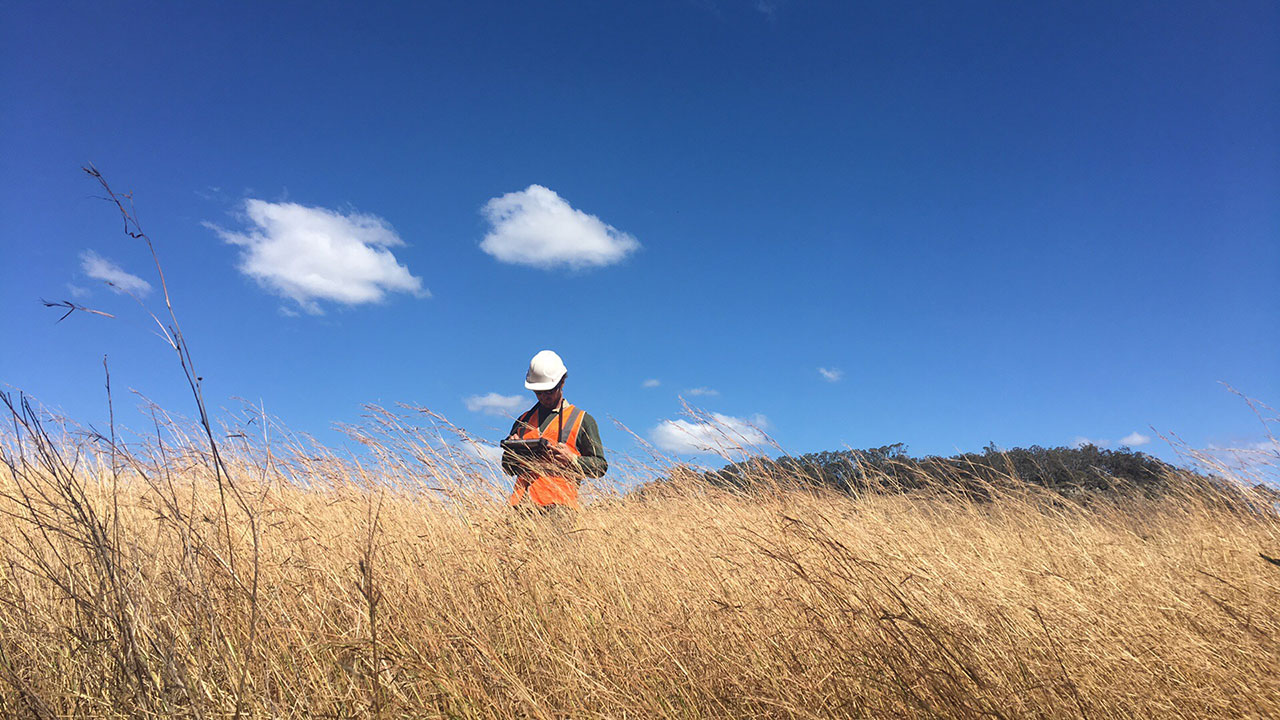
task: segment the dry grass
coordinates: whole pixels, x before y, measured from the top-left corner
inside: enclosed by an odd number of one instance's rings
[[[368,427],[351,431],[360,451],[343,459],[252,414],[226,430],[213,427],[152,241],[139,226],[129,194],[116,194],[93,167],[84,168],[123,221],[124,233],[152,253],[164,301],[163,319],[145,308],[185,373],[200,418],[184,424],[150,407],[155,432],[117,436],[113,416],[106,435],[78,430],[2,394],[10,424],[0,439],[0,717],[1004,717],[1280,717],[1280,540],[1280,521],[1269,501],[1180,477],[1165,497],[1060,497],[1010,479],[979,503],[938,478],[932,491],[854,498],[785,487],[789,479],[771,477],[756,494],[732,494],[700,484],[678,468],[662,467],[682,479],[657,492],[622,495],[597,487],[584,513],[568,518],[527,517],[504,507],[505,484],[474,459],[475,441],[425,410],[373,411]],[[1227,476],[1257,469],[1254,459],[1204,457],[1205,465]],[[644,479],[653,469],[636,464],[612,477],[623,485]],[[111,316],[65,301],[50,306]],[[1258,452],[1276,469],[1271,447]]]
[[[598,495],[585,512],[564,522],[516,516],[464,454],[446,452],[437,432],[379,412],[358,463],[273,432],[223,443],[228,480],[221,490],[203,446],[162,421],[153,439],[128,445],[44,430],[37,413],[19,409],[4,445],[9,471],[0,484],[0,714],[7,716],[380,717],[1280,717],[1280,569],[1258,555],[1280,556],[1280,524],[1273,513],[1246,506],[1227,495],[1189,488],[1160,500],[1111,498],[1080,504],[1014,484],[983,504],[937,492],[855,498],[795,491],[730,494],[690,482],[646,498]]]

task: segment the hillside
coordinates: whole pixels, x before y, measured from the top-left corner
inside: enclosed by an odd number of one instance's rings
[[[1059,493],[1009,474],[987,494],[949,492],[946,462],[911,464],[916,490],[898,494],[837,492],[809,485],[804,473],[784,462],[732,489],[686,473],[655,492],[615,496],[596,490],[585,512],[559,521],[513,513],[502,501],[504,490],[461,456],[438,453],[437,433],[386,412],[377,431],[356,433],[372,459],[359,465],[272,427],[256,439],[243,433],[222,449],[220,466],[188,427],[161,424],[154,439],[112,443],[101,435],[50,436],[40,413],[24,408],[4,436],[0,507],[0,715],[28,717],[915,717],[1124,717],[1219,718],[1280,715],[1280,677],[1268,670],[1280,656],[1280,566],[1280,521],[1234,492],[1220,492],[1187,474],[1165,474],[1161,493],[1094,493],[1092,502],[1063,502]],[[869,465],[860,480],[877,485],[891,482]],[[1074,484],[1090,488],[1094,475],[1073,469]]]

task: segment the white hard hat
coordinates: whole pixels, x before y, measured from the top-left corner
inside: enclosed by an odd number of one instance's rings
[[[559,355],[552,350],[542,350],[532,358],[526,378],[525,387],[530,390],[537,391],[544,391],[553,389],[563,378],[567,373],[567,369]]]

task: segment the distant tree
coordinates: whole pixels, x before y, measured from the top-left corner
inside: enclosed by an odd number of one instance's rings
[[[1093,446],[1044,448],[1039,446],[1002,450],[989,444],[982,453],[968,453],[947,457],[931,456],[912,458],[902,442],[863,450],[827,451],[772,459],[765,457],[750,458],[702,475],[710,484],[731,489],[743,489],[767,485],[790,486],[797,484],[846,492],[899,492],[941,483],[971,496],[986,497],[990,488],[1014,482],[1032,483],[1070,496],[1092,491],[1136,491],[1151,494],[1162,490],[1168,477],[1178,469],[1154,457],[1126,448],[1111,451]]]

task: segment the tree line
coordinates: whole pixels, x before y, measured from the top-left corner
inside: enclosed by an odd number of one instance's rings
[[[992,489],[1014,483],[1031,483],[1069,496],[1101,491],[1121,491],[1155,495],[1164,490],[1172,476],[1184,477],[1190,472],[1147,454],[1127,448],[1111,450],[1090,445],[1046,448],[1040,447],[1001,449],[989,444],[981,453],[966,453],[945,457],[936,456],[912,457],[902,442],[875,448],[820,452],[776,458],[755,457],[700,474],[707,483],[729,489],[749,489],[765,485],[820,487],[847,493],[876,492],[900,492],[942,486],[971,496],[988,497]]]

